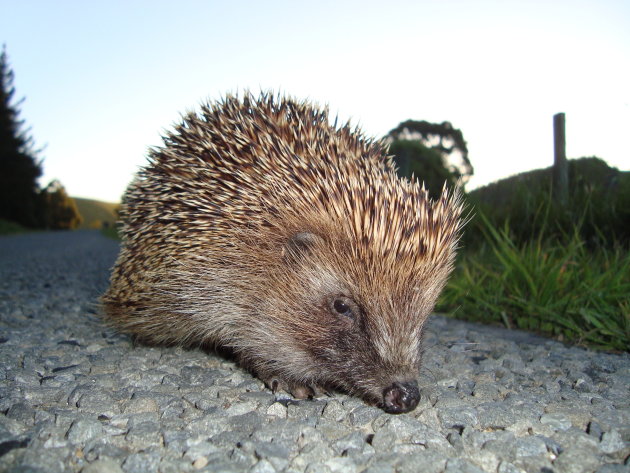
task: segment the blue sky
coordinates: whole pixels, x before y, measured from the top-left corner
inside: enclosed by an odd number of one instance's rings
[[[448,121],[463,131],[475,171],[472,187],[533,168],[548,166],[553,161],[552,116],[559,111],[567,114],[567,152],[570,157],[597,155],[620,169],[630,170],[630,11],[629,1],[396,1],[246,2],[178,1],[0,1],[0,42],[6,43],[16,78],[17,95],[26,97],[21,111],[39,145],[45,145],[43,185],[53,178],[60,179],[71,195],[117,202],[136,170],[145,162],[147,146],[160,144],[160,133],[202,101],[243,89],[271,89],[329,105],[332,112],[361,126],[367,135],[382,136],[405,119]]]

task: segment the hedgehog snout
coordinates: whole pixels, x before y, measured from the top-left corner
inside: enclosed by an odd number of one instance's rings
[[[395,382],[391,385],[383,390],[383,403],[382,405],[385,412],[392,414],[398,414],[408,412],[416,408],[420,399],[420,395],[418,385],[416,381],[411,381],[409,382]]]

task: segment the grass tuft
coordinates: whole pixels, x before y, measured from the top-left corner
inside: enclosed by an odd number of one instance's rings
[[[497,230],[481,213],[484,244],[477,250],[464,255],[438,303],[438,310],[450,312],[455,317],[487,323],[500,323],[507,327],[528,330],[551,336],[563,341],[602,349],[626,351],[630,349],[630,252],[620,247],[612,250],[601,247],[589,249],[576,231],[561,242],[543,237],[543,230],[537,238],[517,245],[510,236],[509,225]]]
[[[0,219],[0,235],[5,235],[23,233],[30,231],[24,227],[16,223],[6,220]]]
[[[121,240],[117,225],[110,225],[101,229],[101,233],[105,236],[116,240]]]

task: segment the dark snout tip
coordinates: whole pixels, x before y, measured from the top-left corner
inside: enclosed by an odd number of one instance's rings
[[[398,414],[412,411],[418,404],[420,397],[418,385],[416,381],[412,381],[408,382],[395,382],[391,385],[383,390],[383,402],[382,406],[384,411],[391,414]]]

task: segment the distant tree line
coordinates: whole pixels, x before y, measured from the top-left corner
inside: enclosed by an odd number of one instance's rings
[[[4,45],[0,57],[0,219],[16,223],[28,228],[39,229],[74,229],[80,224],[81,218],[74,202],[67,194],[61,183],[55,180],[41,190],[37,180],[42,174],[41,149],[37,149],[29,128],[25,128],[25,122],[20,117],[19,107],[24,99],[15,101],[14,73],[9,64],[5,46]]]

